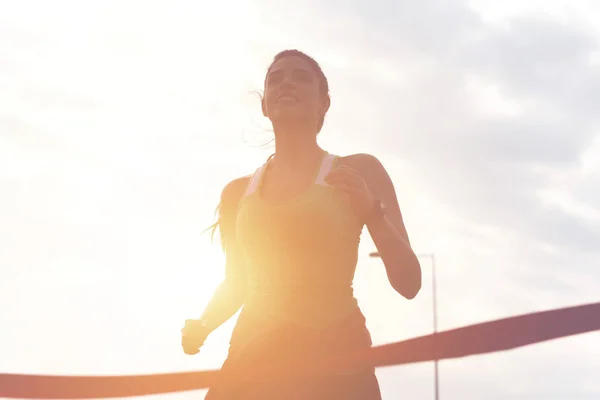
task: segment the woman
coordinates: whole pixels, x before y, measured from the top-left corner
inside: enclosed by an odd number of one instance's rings
[[[382,398],[373,368],[337,371],[333,374],[274,381],[243,379],[261,368],[283,362],[289,366],[308,363],[322,356],[368,349],[372,343],[364,318],[353,295],[352,284],[356,265],[360,234],[365,224],[382,257],[390,284],[400,294],[408,299],[413,299],[421,288],[421,269],[417,258],[410,246],[392,182],[382,164],[373,156],[362,153],[338,158],[318,147],[317,138],[330,105],[328,82],[317,62],[298,50],[286,50],[276,55],[265,78],[262,112],[272,123],[275,135],[275,154],[251,176],[239,178],[229,183],[222,191],[218,222],[226,257],[226,278],[216,291],[200,320],[187,320],[182,332],[182,345],[186,354],[196,354],[207,336],[244,306],[232,335],[228,357],[222,368],[223,378],[209,390],[206,399],[350,399],[373,400]]]

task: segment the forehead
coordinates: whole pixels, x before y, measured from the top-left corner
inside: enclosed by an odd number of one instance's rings
[[[314,70],[312,66],[308,61],[301,57],[297,56],[286,56],[274,62],[269,69],[269,74],[277,72],[281,72],[297,70],[302,70],[307,71],[312,73]]]

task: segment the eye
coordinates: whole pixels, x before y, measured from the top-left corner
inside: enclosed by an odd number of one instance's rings
[[[283,73],[278,71],[270,74],[269,75],[267,79],[267,83],[277,83],[281,81],[283,77]]]
[[[294,80],[298,81],[299,82],[310,82],[312,81],[312,77],[310,73],[308,71],[304,70],[295,70],[293,74]]]

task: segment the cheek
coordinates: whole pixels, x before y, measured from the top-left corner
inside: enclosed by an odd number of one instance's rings
[[[268,113],[273,110],[274,110],[275,106],[275,97],[266,93],[265,92],[265,96],[263,98],[263,110]]]
[[[320,111],[323,107],[322,97],[318,89],[311,88],[303,92],[303,99],[306,106],[314,111]]]

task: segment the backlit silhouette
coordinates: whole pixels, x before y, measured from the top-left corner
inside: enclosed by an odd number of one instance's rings
[[[278,399],[381,399],[379,387],[372,367],[358,366],[340,370],[328,376],[281,379],[276,382],[248,383],[244,378],[250,373],[284,359],[287,366],[310,365],[319,357],[369,349],[372,344],[362,313],[353,294],[352,286],[358,255],[359,238],[366,225],[383,259],[391,285],[406,298],[414,298],[422,285],[420,265],[410,246],[392,183],[385,169],[373,155],[361,154],[339,157],[320,148],[316,141],[330,105],[328,82],[317,62],[300,51],[288,50],[277,55],[266,73],[262,112],[272,123],[275,136],[275,154],[252,175],[234,180],[224,187],[220,204],[218,225],[226,255],[226,278],[213,296],[200,320],[188,320],[183,330],[182,344],[186,353],[195,355],[207,335],[243,307],[231,339],[229,352],[220,380],[208,391],[207,400],[243,398]]]

